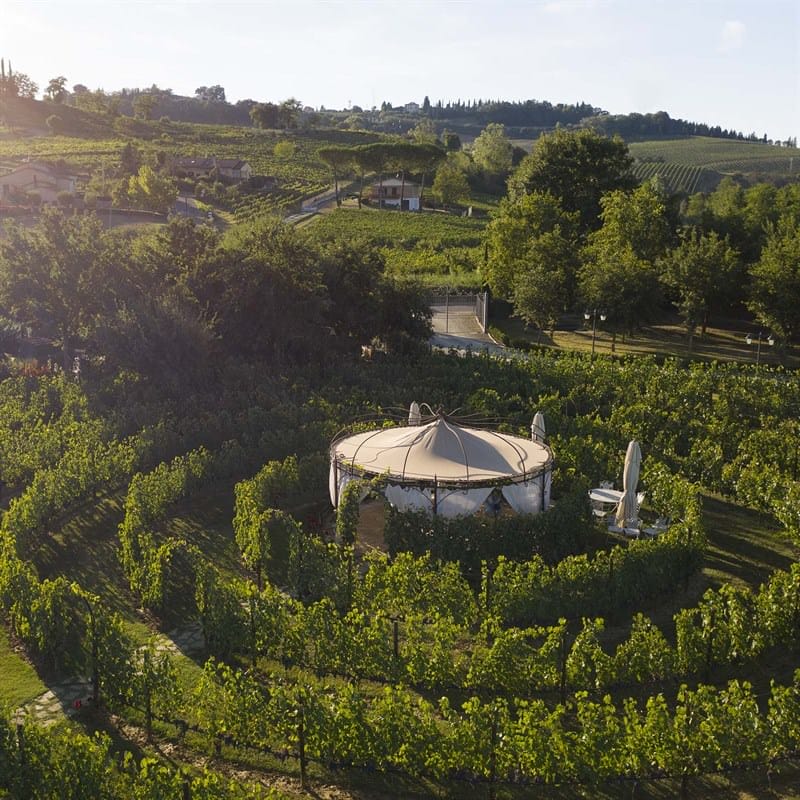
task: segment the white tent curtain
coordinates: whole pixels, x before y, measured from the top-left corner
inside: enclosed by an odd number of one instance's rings
[[[410,488],[394,485],[389,485],[384,489],[384,494],[389,503],[399,511],[422,510],[430,513],[432,510],[432,502],[430,497],[427,493],[415,488]]]
[[[545,510],[549,509],[551,502],[552,476],[552,470],[547,470],[545,474],[544,487],[544,508]]]
[[[337,505],[337,498],[341,499],[343,491],[348,484],[355,480],[360,479],[348,474],[344,470],[338,469],[338,495],[336,484],[336,474],[337,470],[332,462],[329,473],[329,492],[331,503],[335,508]],[[369,493],[369,488],[365,485],[360,494],[360,501],[363,501]]]
[[[538,514],[541,510],[541,479],[538,478],[522,483],[504,486],[502,490],[503,495],[511,507],[516,513],[533,514]]]
[[[459,516],[468,516],[477,512],[484,503],[492,490],[492,486],[467,490],[439,490],[439,498],[437,504],[437,514],[449,518]]]

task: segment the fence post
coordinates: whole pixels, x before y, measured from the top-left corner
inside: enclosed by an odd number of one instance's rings
[[[488,796],[488,800],[495,800],[496,763],[496,752],[498,727],[497,718],[497,711],[494,707],[492,713],[491,736],[491,746],[489,762],[489,773]]]
[[[298,706],[298,752],[300,768],[301,784],[303,788],[307,788],[307,764],[305,750],[305,737],[304,714],[304,708],[302,702]]]

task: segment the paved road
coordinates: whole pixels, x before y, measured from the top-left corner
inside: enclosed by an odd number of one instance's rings
[[[475,316],[473,303],[460,305],[452,301],[446,305],[442,304],[432,305],[433,318],[432,319],[434,334],[430,341],[433,346],[447,349],[451,349],[480,351],[487,350],[492,353],[505,353],[505,348],[494,341],[488,334],[484,333]]]

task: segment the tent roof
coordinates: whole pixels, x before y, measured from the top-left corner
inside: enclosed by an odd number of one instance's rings
[[[463,427],[439,414],[433,421],[421,426],[408,426],[368,431],[339,440],[331,447],[331,456],[347,471],[374,475],[385,474],[396,481],[421,483],[437,481],[441,483],[490,483],[495,481],[527,479],[540,472],[552,461],[552,454],[546,445],[518,437],[493,431]]]

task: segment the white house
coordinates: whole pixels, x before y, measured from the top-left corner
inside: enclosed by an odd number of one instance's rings
[[[398,208],[402,210],[420,211],[420,201],[421,187],[416,184],[396,178],[390,178],[378,183],[374,183],[371,188],[371,199],[381,207],[388,206]]]
[[[0,176],[0,202],[8,203],[12,202],[25,204],[27,196],[37,195],[43,203],[57,203],[59,194],[65,192],[74,195],[76,191],[76,176],[69,174],[63,170],[41,162],[29,162],[21,165],[5,175]]]
[[[215,168],[221,177],[237,181],[245,181],[250,179],[253,173],[249,163],[240,159],[207,157],[203,158],[179,157],[173,160],[173,170],[193,177],[207,177]]]

